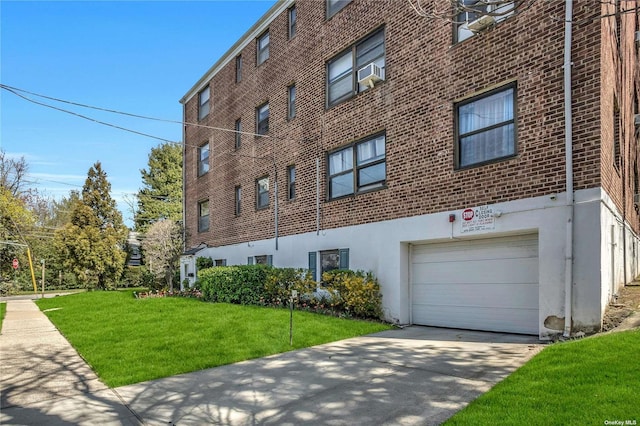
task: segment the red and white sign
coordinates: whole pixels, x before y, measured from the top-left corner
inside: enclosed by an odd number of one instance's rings
[[[469,221],[473,219],[474,215],[474,211],[471,209],[465,209],[462,214],[462,218],[466,221]]]
[[[12,262],[12,265],[13,269],[18,269],[19,265],[19,262],[17,258],[14,258]]]
[[[495,214],[492,206],[485,206],[487,205],[469,209],[471,208],[466,209],[462,212],[461,233],[477,232],[495,230]]]

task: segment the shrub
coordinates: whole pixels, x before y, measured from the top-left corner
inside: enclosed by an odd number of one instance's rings
[[[264,304],[278,305],[286,303],[289,299],[292,290],[296,290],[300,296],[312,294],[316,288],[317,284],[311,277],[310,272],[304,269],[286,268],[270,268],[264,285],[265,293]]]
[[[201,270],[210,268],[214,266],[213,260],[211,258],[205,257],[197,257],[196,260],[196,268],[199,272]]]
[[[346,311],[346,313],[361,317],[380,319],[382,318],[382,298],[378,281],[371,272],[356,271],[348,270],[336,270],[322,274],[322,278],[327,290],[331,296],[331,303],[334,309]]]
[[[126,287],[144,287],[153,288],[155,285],[155,278],[153,274],[144,266],[127,266],[124,271],[121,286]]]
[[[201,290],[203,299],[208,301],[241,304],[250,304],[257,305],[262,303],[265,299],[265,295],[264,284],[265,284],[269,267],[262,265],[237,265],[211,268],[200,270],[196,286]]]

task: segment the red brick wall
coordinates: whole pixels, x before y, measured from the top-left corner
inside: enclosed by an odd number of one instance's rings
[[[602,83],[600,87],[602,124],[600,129],[601,149],[602,186],[612,198],[619,211],[624,211],[627,220],[635,231],[639,231],[639,209],[634,206],[633,194],[637,189],[634,183],[638,160],[638,152],[637,135],[634,123],[634,94],[637,88],[638,54],[635,39],[635,33],[638,27],[637,13],[624,13],[637,7],[636,1],[630,0],[620,2],[620,9],[616,11],[615,2],[602,4],[601,16],[606,17],[601,20],[601,75]],[[617,137],[622,156],[618,166],[614,165],[614,137]],[[614,113],[614,99],[616,99],[619,112],[617,117]],[[613,127],[618,127],[616,132]],[[619,121],[615,122],[616,117]]]
[[[316,230],[316,159],[320,158],[321,228],[333,228],[562,192],[565,188],[562,72],[564,2],[556,1],[535,2],[531,8],[460,44],[452,44],[452,25],[418,16],[406,1],[355,0],[326,22],[323,2],[312,0],[296,1],[298,14],[297,37],[288,41],[286,11],[270,23],[270,58],[257,68],[255,39],[243,49],[243,79],[236,84],[234,58],[211,80],[212,111],[202,124],[233,130],[235,120],[241,117],[244,131],[255,131],[255,108],[268,99],[270,106],[270,130],[267,139],[243,135],[241,148],[235,151],[233,133],[190,126],[186,127],[186,204],[188,247],[203,242],[216,246],[274,237],[274,178],[277,170],[279,187],[279,231],[281,236]],[[574,41],[574,161],[576,190],[599,186],[609,169],[599,167],[607,149],[601,150],[600,109],[601,21],[586,19],[594,14],[587,2],[577,2]],[[517,83],[517,155],[511,159],[464,170],[454,168],[454,101],[510,80]],[[327,202],[326,153],[382,130],[386,131],[387,188]],[[386,81],[330,109],[325,108],[326,61],[383,25],[385,29]],[[270,208],[255,211],[255,180],[264,175],[270,175]],[[197,233],[197,201],[207,197],[211,204],[210,232]],[[211,145],[209,174],[196,179],[197,146],[206,141]],[[286,199],[286,168],[293,163],[297,170],[297,198],[291,202]],[[294,82],[297,88],[297,118],[287,121],[287,87]],[[197,95],[185,104],[186,122],[197,122]],[[234,187],[242,185],[243,199],[241,216],[234,216]]]

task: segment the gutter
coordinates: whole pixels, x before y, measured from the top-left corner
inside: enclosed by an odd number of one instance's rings
[[[572,100],[571,65],[573,4],[573,0],[565,0],[565,9],[564,54],[563,70],[564,72],[564,107],[565,129],[565,151],[566,173],[566,195],[567,215],[565,249],[565,320],[563,337],[569,337],[571,334],[572,320],[572,307],[573,267],[573,233],[574,211],[574,199],[572,133]]]

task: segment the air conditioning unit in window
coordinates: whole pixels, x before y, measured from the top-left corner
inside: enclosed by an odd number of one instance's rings
[[[364,84],[368,84],[370,87],[374,87],[375,82],[383,80],[381,68],[374,63],[371,63],[358,70],[358,83]]]
[[[468,23],[467,26],[469,30],[475,33],[479,32],[492,25],[495,23],[495,18],[490,15],[482,15],[477,19]]]

